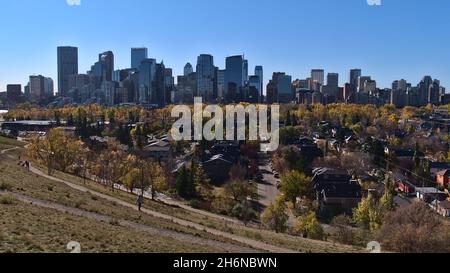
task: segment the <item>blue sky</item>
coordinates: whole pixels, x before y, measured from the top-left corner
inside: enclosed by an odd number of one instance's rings
[[[450,88],[450,22],[448,18],[450,10],[450,0],[382,0],[382,6],[369,6],[366,0],[152,0],[81,0],[81,6],[69,6],[65,0],[16,0],[2,1],[0,57],[0,91],[6,89],[6,83],[26,83],[29,74],[42,74],[53,78],[57,82],[56,47],[60,45],[70,45],[79,47],[79,70],[83,73],[95,62],[100,52],[111,50],[115,53],[116,68],[130,67],[130,47],[148,46],[150,57],[161,60],[177,74],[181,74],[185,63],[190,62],[195,65],[197,55],[205,53],[214,54],[216,65],[223,68],[226,55],[245,54],[252,68],[260,64],[264,66],[266,81],[274,71],[284,71],[296,78],[307,77],[311,68],[323,68],[328,72],[339,72],[341,84],[347,80],[349,68],[362,68],[365,75],[371,75],[383,87],[389,87],[393,80],[404,78],[415,85],[425,73],[441,80],[442,84]]]

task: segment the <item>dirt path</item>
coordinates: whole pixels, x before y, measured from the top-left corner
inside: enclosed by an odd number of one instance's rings
[[[142,207],[142,213],[158,218],[170,221],[179,225],[192,228],[201,231],[207,232],[213,235],[224,237],[247,245],[255,249],[258,249],[264,251],[276,253],[299,253],[293,250],[272,245],[266,243],[240,236],[214,229],[189,221],[178,218],[172,216],[148,209]],[[94,195],[103,199],[114,202],[122,206],[137,210],[136,205],[102,193],[94,191],[82,186],[57,178],[46,174],[34,167],[30,165],[30,171],[35,174],[50,180],[64,184],[76,190]],[[14,148],[0,151],[1,154],[18,148]]]
[[[255,253],[255,250],[250,248],[240,246],[229,243],[220,242],[214,240],[204,239],[191,235],[177,232],[163,229],[159,229],[145,225],[123,220],[119,220],[112,217],[79,209],[37,199],[11,192],[4,192],[0,191],[0,196],[4,195],[8,195],[12,196],[18,200],[25,203],[36,206],[56,210],[60,212],[67,213],[77,216],[86,218],[101,222],[108,223],[115,222],[120,226],[133,228],[140,231],[148,233],[154,236],[174,238],[179,241],[217,248],[227,252],[240,253]]]
[[[247,245],[253,248],[258,249],[265,251],[277,253],[296,253],[295,251],[288,249],[275,246],[258,241],[210,228],[204,226],[199,224],[174,217],[158,212],[144,208],[142,208],[142,212],[151,216],[170,221],[183,226],[193,228],[200,231],[204,231],[209,233],[213,235],[224,237]],[[113,197],[94,191],[82,186],[45,174],[41,171],[31,166],[29,170],[35,174],[56,182],[63,183],[72,188],[79,191],[89,193],[98,197],[105,199],[109,201],[115,202],[120,205],[137,210],[136,205],[129,203],[117,198]]]
[[[20,148],[16,147],[12,147],[14,148],[11,148],[3,150],[0,151],[0,154],[4,154],[10,151],[12,151]]]

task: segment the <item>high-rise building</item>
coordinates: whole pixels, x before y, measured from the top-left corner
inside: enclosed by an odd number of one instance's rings
[[[261,66],[256,66],[255,69],[255,75],[259,77],[261,85],[259,89],[260,91],[260,95],[259,93],[260,98],[263,98],[264,92],[264,78],[263,67]]]
[[[143,60],[148,58],[148,49],[144,47],[140,47],[142,48],[131,48],[131,68],[136,70],[139,69],[140,65]]]
[[[180,103],[180,102],[185,103],[192,103],[194,100],[194,95],[197,89],[197,76],[195,72],[191,73],[186,76],[178,76],[177,79],[177,92],[176,101]]]
[[[245,84],[249,79],[249,69],[248,60],[244,59],[243,62],[243,80],[244,86]]]
[[[261,88],[262,86],[260,78],[260,76],[255,75],[249,77],[248,86],[255,89],[256,91],[256,95],[251,92],[252,90],[249,91],[249,95],[247,96],[251,96],[250,100],[247,101],[252,102],[261,102],[260,99],[260,97],[262,94]]]
[[[112,77],[114,69],[114,56],[113,52],[109,51],[99,54],[99,62],[101,63],[102,71],[102,76],[101,74],[102,81],[112,81]]]
[[[440,81],[436,79],[435,79],[431,85],[430,84],[428,98],[428,102],[434,105],[438,105],[440,103],[440,99],[441,93],[440,95],[441,90],[440,85]]]
[[[139,102],[147,104],[152,102],[151,101],[154,96],[153,94],[154,90],[154,84],[156,76],[156,59],[144,59],[141,63],[139,70]]]
[[[377,85],[376,81],[370,79],[365,81],[364,82],[364,92],[369,94],[373,94],[376,90],[377,89]]]
[[[208,102],[213,100],[215,88],[214,84],[218,82],[215,78],[216,72],[216,68],[214,65],[214,60],[212,55],[203,54],[198,57],[197,62],[196,72],[197,76],[197,89],[196,96],[202,96],[203,100]]]
[[[154,83],[155,89],[154,95],[151,100],[152,104],[158,105],[161,106],[165,106],[166,104],[166,86],[165,77],[166,69],[164,64],[163,62],[161,63],[156,64],[155,69],[156,67],[155,79]]]
[[[117,82],[107,81],[103,81],[101,85],[101,89],[104,96],[106,105],[111,106],[112,106],[118,103],[118,101],[119,97],[117,96],[116,89],[118,88],[118,84]]]
[[[194,72],[192,65],[189,63],[187,63],[184,67],[184,76],[188,76],[190,74]]]
[[[277,88],[278,90],[278,102],[283,103],[285,103],[292,102],[294,97],[293,95],[292,84],[292,77],[289,75],[280,75],[278,78]]]
[[[324,70],[322,69],[315,69],[311,70],[311,80],[313,83],[316,82],[320,84],[320,85],[324,85]]]
[[[335,73],[328,73],[327,76],[327,85],[322,86],[321,91],[322,94],[325,101],[325,103],[333,103],[337,101],[338,100],[339,84],[339,74]]]
[[[89,84],[90,80],[90,79],[89,75],[85,74],[74,74],[69,77],[69,89],[76,88],[80,88],[87,84]]]
[[[121,70],[117,70],[113,71],[112,81],[121,82],[128,78],[131,73],[136,71],[136,69],[119,69]]]
[[[245,83],[247,75],[246,70],[248,74],[248,63],[241,54],[236,56],[231,56],[226,58],[225,84],[225,88],[227,96],[232,92],[236,92],[236,96],[239,92],[241,87],[243,87]]]
[[[408,88],[408,84],[406,80],[402,79],[401,80],[397,80],[393,82],[392,86],[390,103],[395,106],[398,107],[403,107],[407,105],[408,103],[408,93],[407,95]]]
[[[218,70],[217,75],[217,94],[218,98],[223,99],[225,96],[225,70]]]
[[[365,88],[365,83],[366,81],[370,81],[371,79],[371,77],[369,76],[360,76],[359,78],[358,76],[357,92],[363,92],[365,91],[364,86]]]
[[[267,86],[267,97],[266,102],[270,104],[273,103],[285,103],[293,101],[294,97],[292,85],[292,77],[283,72],[273,72],[272,78]]]
[[[362,70],[360,69],[352,69],[350,70],[349,83],[356,88],[358,86],[358,82],[359,76],[360,78],[362,74]]]
[[[69,85],[69,79],[70,75],[78,74],[78,47],[71,47],[65,46],[63,47],[57,47],[57,55],[58,77],[58,87],[59,95],[64,96],[66,95],[70,88]]]
[[[328,73],[327,76],[327,86],[334,88],[337,88],[339,85],[339,74],[337,73]]]
[[[6,96],[7,94],[7,100],[11,102],[18,102],[22,94],[22,86],[19,84],[8,84],[7,87]]]
[[[33,75],[29,77],[29,84],[30,98],[33,100],[40,100],[44,98],[45,94],[45,77],[41,75]]]
[[[53,97],[54,95],[54,83],[53,79],[49,78],[50,77],[45,77],[44,80],[44,95],[46,98]]]
[[[418,87],[419,88],[418,93],[419,105],[426,105],[428,102],[429,104],[429,96],[430,86],[432,86],[433,82],[433,80],[431,76],[425,76],[419,84]]]

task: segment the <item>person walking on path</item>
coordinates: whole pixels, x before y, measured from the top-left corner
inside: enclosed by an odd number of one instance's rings
[[[137,202],[138,210],[141,211],[142,204],[144,203],[144,196],[142,194],[138,196]]]

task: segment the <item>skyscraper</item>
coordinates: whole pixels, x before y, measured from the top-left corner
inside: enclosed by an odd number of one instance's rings
[[[101,74],[102,81],[112,81],[112,77],[114,69],[114,56],[113,52],[109,51],[99,54],[99,62],[101,63],[102,67],[102,76]]]
[[[218,70],[217,75],[217,84],[218,94],[217,94],[219,98],[224,98],[225,94],[225,70]]]
[[[78,48],[76,47],[63,46],[57,48],[58,84],[58,90],[61,96],[65,96],[70,89],[69,84],[69,79],[70,75],[78,74]]]
[[[357,87],[358,83],[358,79],[362,74],[362,73],[361,69],[351,69],[350,71],[349,82],[352,86]]]
[[[328,73],[327,76],[327,86],[338,89],[337,88],[339,85],[339,74],[337,73]]]
[[[403,107],[407,105],[408,103],[408,95],[407,97],[408,84],[406,80],[402,79],[400,80],[394,81],[392,85],[391,96],[390,100],[391,104],[396,106],[399,107]]]
[[[335,73],[328,73],[327,76],[327,85],[323,85],[321,88],[323,97],[325,103],[333,103],[337,101],[339,96],[338,97],[339,87],[339,74]]]
[[[252,102],[262,102],[260,101],[260,97],[262,94],[261,88],[262,86],[261,81],[259,76],[255,75],[254,76],[250,76],[249,79],[248,83],[249,87],[253,87],[256,91],[256,95],[251,94],[253,98],[254,97],[255,97],[253,101],[252,99]]]
[[[440,95],[441,90],[440,85],[440,81],[436,79],[435,79],[431,85],[430,84],[428,98],[429,103],[430,103],[434,105],[438,105],[440,102]]]
[[[282,74],[284,75],[279,75],[277,84],[278,96],[278,102],[283,103],[288,103],[293,101],[294,95],[293,97],[292,86],[292,77],[289,75]]]
[[[19,84],[8,84],[7,87],[7,97],[8,101],[13,102],[17,102],[21,96],[22,94],[22,86]]]
[[[371,77],[369,76],[360,76],[359,78],[358,76],[357,92],[364,92],[365,90],[364,85],[365,87],[365,82],[367,81],[371,81]]]
[[[189,63],[187,63],[184,68],[184,76],[188,76],[190,74],[194,72],[193,69],[192,65]]]
[[[33,75],[29,77],[29,81],[30,97],[33,100],[40,100],[44,98],[45,92],[45,79],[46,78],[41,75]]]
[[[248,60],[244,59],[243,62],[243,85],[245,85],[245,84],[249,79],[249,69]]]
[[[317,82],[321,85],[324,85],[324,70],[322,69],[313,69],[311,72],[311,78],[312,82]]]
[[[255,69],[255,75],[259,77],[261,86],[260,85],[259,91],[260,89],[260,95],[259,93],[260,98],[263,98],[264,86],[264,78],[263,67],[261,66],[256,66]]]
[[[139,70],[139,103],[151,103],[153,95],[154,87],[154,83],[156,75],[156,59],[144,59],[141,63]]]
[[[429,93],[430,87],[433,83],[433,80],[431,76],[425,76],[421,82],[419,84],[419,92],[418,97],[419,101],[419,105],[426,105],[428,102],[429,104]]]
[[[217,82],[215,78],[216,72],[216,68],[214,65],[214,60],[212,55],[203,54],[198,57],[196,70],[197,76],[197,96],[203,97],[204,101],[212,101],[214,94],[214,83]]]
[[[248,62],[240,55],[225,58],[226,59],[225,84],[226,95],[227,95],[232,91],[229,89],[236,89],[234,91],[238,94],[241,87],[243,87],[247,76],[245,75],[246,71],[246,65],[248,74]]]
[[[143,60],[148,58],[148,49],[144,47],[140,48],[131,48],[131,68],[134,69],[139,69],[139,67],[141,63]]]
[[[155,89],[154,95],[151,100],[152,104],[156,104],[160,106],[165,106],[166,104],[166,91],[165,72],[166,70],[163,61],[155,66],[156,70],[155,79],[154,83]]]

